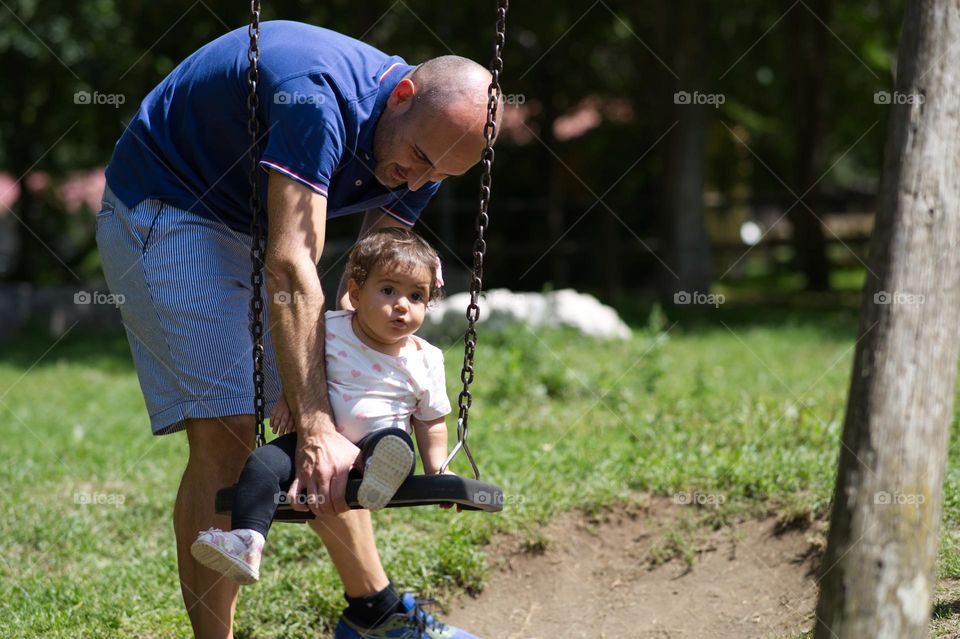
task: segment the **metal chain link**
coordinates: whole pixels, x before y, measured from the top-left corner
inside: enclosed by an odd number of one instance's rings
[[[263,335],[264,329],[262,320],[264,304],[262,295],[264,254],[261,219],[261,201],[259,191],[259,156],[258,152],[259,132],[259,122],[257,118],[258,99],[257,90],[259,75],[260,0],[251,0],[250,7],[251,17],[248,31],[249,35],[247,84],[249,89],[247,104],[249,113],[248,128],[251,143],[248,152],[250,163],[249,179],[251,190],[249,207],[252,214],[251,229],[251,252],[252,272],[251,277],[252,293],[250,305],[250,329],[253,345],[254,410],[256,422],[256,446],[261,447],[265,442],[265,406],[263,365],[264,357]]]
[[[488,88],[487,119],[484,128],[485,147],[481,155],[482,171],[479,210],[476,222],[476,238],[473,249],[473,272],[470,287],[470,301],[466,313],[468,324],[464,337],[464,358],[461,376],[463,387],[458,397],[459,410],[457,431],[458,443],[442,466],[443,471],[462,447],[468,458],[476,479],[480,479],[480,473],[467,443],[469,411],[472,404],[470,387],[475,375],[474,363],[477,341],[476,324],[480,318],[479,298],[482,288],[483,266],[486,249],[485,233],[489,220],[488,212],[491,195],[492,177],[491,173],[494,156],[493,146],[497,127],[496,121],[501,95],[500,78],[503,68],[502,54],[505,41],[505,22],[509,0],[498,0],[494,54],[491,63],[491,82]]]

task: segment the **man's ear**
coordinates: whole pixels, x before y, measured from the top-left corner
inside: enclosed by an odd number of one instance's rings
[[[397,85],[391,93],[387,102],[387,107],[392,110],[399,108],[406,109],[412,105],[412,99],[415,95],[417,90],[416,86],[410,78],[403,78]]]

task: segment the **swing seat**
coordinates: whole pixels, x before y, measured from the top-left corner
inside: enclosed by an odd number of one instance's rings
[[[450,474],[441,475],[412,475],[399,488],[391,501],[387,504],[386,508],[424,506],[451,503],[459,505],[463,510],[490,512],[501,512],[503,505],[503,494],[501,489],[495,485],[477,480]],[[301,523],[314,519],[314,513],[294,510],[290,504],[283,500],[279,504],[273,521]],[[228,514],[232,509],[235,485],[218,490],[216,496],[215,505],[217,514]],[[350,478],[347,483],[345,499],[351,509],[362,509],[357,499],[361,478]]]

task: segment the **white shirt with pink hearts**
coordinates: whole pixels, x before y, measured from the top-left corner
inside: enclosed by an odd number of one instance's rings
[[[362,343],[352,328],[353,311],[327,311],[325,315],[326,329],[326,370],[329,395],[337,430],[354,443],[375,430],[397,427],[411,433],[411,417],[426,421],[443,417],[452,411],[446,392],[442,351],[420,338],[412,335],[418,349],[397,357],[378,352]]]

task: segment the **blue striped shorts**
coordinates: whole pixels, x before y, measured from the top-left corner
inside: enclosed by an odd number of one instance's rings
[[[154,199],[145,199],[130,209],[107,188],[96,221],[96,238],[109,291],[124,297],[120,310],[154,435],[163,435],[185,429],[184,420],[253,414],[252,341],[249,330],[251,285],[250,236],[231,230],[227,226]],[[267,416],[280,391],[265,302],[264,315],[265,337],[265,388]]]

